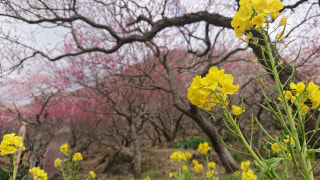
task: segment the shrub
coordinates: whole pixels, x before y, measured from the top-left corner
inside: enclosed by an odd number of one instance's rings
[[[212,146],[211,141],[210,142],[209,138],[199,137],[193,137],[189,139],[184,139],[180,141],[175,142],[174,145],[175,148],[186,149],[197,149],[200,143],[204,143],[205,142],[209,143],[210,146]]]

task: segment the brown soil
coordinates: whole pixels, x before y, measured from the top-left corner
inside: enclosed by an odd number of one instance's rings
[[[177,163],[170,160],[170,156],[173,152],[178,151],[186,152],[186,150],[176,149],[156,148],[141,148],[142,158],[142,175],[144,176],[152,174],[153,178],[151,179],[164,180],[168,179],[169,172],[177,171]],[[97,175],[97,180],[133,180],[132,175],[127,172],[123,172],[122,174],[116,175],[112,175],[107,172],[103,172],[107,164],[107,157],[105,162],[102,163],[101,160],[105,157],[109,155],[114,152],[110,148],[102,147],[95,147],[90,150],[88,154],[84,154],[84,160],[81,164],[81,169],[87,172],[90,170],[94,170]],[[212,153],[213,161],[217,162],[217,172],[222,175],[225,171],[222,166],[216,153]],[[196,159],[200,161],[204,160],[204,156],[200,154],[195,150],[188,150],[192,155],[192,159]],[[190,161],[190,167],[192,164]]]

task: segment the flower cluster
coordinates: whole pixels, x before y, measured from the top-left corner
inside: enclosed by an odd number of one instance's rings
[[[241,162],[242,178],[240,179],[245,180],[256,180],[257,178],[258,177],[254,174],[253,170],[252,170],[248,168],[250,165],[250,161],[249,160]]]
[[[271,19],[275,19],[280,15],[279,10],[283,9],[283,3],[279,0],[240,0],[239,5],[240,3],[240,7],[238,11],[233,18],[231,25],[233,27],[236,34],[236,37],[240,37],[244,34],[246,30],[249,30],[254,27],[259,27],[266,21],[266,17],[270,14]]]
[[[290,82],[290,90],[288,91],[284,91],[286,101],[289,101],[297,107],[302,115],[306,115],[311,109],[316,109],[320,104],[320,93],[319,86],[314,83],[315,82],[309,82],[307,86],[302,82],[300,82],[296,84],[292,82],[291,84]],[[281,97],[277,99],[281,100]],[[318,110],[320,111],[320,107]]]
[[[292,159],[291,154],[288,150],[288,146],[290,146],[290,145],[294,147],[295,146],[295,142],[293,137],[289,135],[285,135],[287,136],[283,139],[283,142],[274,142],[271,146],[271,150],[276,153],[281,154],[283,155],[281,156],[287,157],[291,159]]]
[[[207,144],[209,143],[205,142],[204,143],[200,143],[198,147],[198,152],[203,153],[201,154],[206,154],[210,149],[211,151],[211,147]]]
[[[179,162],[182,161],[186,161],[191,158],[191,154],[188,152],[184,153],[180,151],[176,151],[178,152],[173,152],[171,156],[170,157],[171,160],[175,160]]]
[[[66,143],[60,147],[60,151],[67,156],[66,157],[65,159],[61,159],[59,158],[55,159],[54,166],[62,172],[63,179],[74,179],[76,175],[77,169],[78,171],[79,162],[83,160],[83,157],[81,153],[79,152],[74,153],[72,157],[72,152],[69,145]],[[87,180],[90,179],[95,179],[96,175],[93,171],[90,171],[88,175]]]
[[[148,175],[147,177],[142,180],[151,180],[151,179]]]
[[[245,111],[244,107],[239,107],[235,105],[232,105],[233,113],[233,114],[237,116],[238,115],[242,114],[244,111],[245,113]]]
[[[214,109],[217,103],[226,104],[227,95],[236,94],[239,88],[239,85],[233,85],[234,77],[230,74],[224,74],[224,69],[219,70],[217,67],[211,67],[206,77],[196,76],[193,81],[188,90],[188,94],[187,96],[193,105],[195,105],[208,111]]]
[[[25,149],[23,145],[23,138],[20,136],[18,136],[14,133],[10,133],[12,134],[7,134],[3,136],[3,139],[0,145],[0,151],[1,156],[3,156],[9,154],[14,154],[16,152],[16,148],[19,147],[23,150]]]
[[[62,160],[60,158],[56,158],[58,159],[55,159],[54,166],[57,167],[61,165]]]
[[[203,168],[203,166],[200,162],[199,164],[197,160],[193,160],[192,162],[194,165],[194,171],[196,172],[200,172]]]
[[[60,151],[66,155],[67,157],[68,155],[69,149],[70,149],[68,144],[66,143],[64,144],[60,147]]]
[[[29,171],[33,176],[33,180],[46,180],[48,179],[47,175],[48,174],[43,171],[45,170],[43,170],[38,167],[35,167],[29,170]]]
[[[94,172],[95,171],[89,171],[89,175],[91,179],[95,179],[96,175]]]
[[[188,161],[191,157],[191,154],[188,152],[184,153],[180,151],[175,152],[174,151],[170,157],[171,161],[172,160],[178,161],[178,170],[174,172],[170,172],[169,175],[170,178],[181,179],[190,180],[192,179],[194,175],[193,176],[194,171],[196,173],[202,172],[201,173],[205,179],[218,180],[220,178],[215,176],[217,175],[215,171],[216,165],[216,163],[212,161],[209,161],[210,158],[208,152],[211,148],[206,141],[205,143],[200,143],[198,147],[198,152],[199,152],[206,155],[206,160],[203,164],[199,162],[195,159],[192,160],[193,168],[188,168]]]
[[[74,154],[72,160],[75,162],[83,160],[82,154],[78,152]]]

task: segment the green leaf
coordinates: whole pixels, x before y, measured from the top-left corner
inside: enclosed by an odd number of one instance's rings
[[[318,152],[319,154],[320,152],[320,148],[318,149],[311,149],[307,150],[307,159],[314,160],[314,154]]]
[[[281,161],[285,159],[286,158],[280,157],[275,157],[265,160],[268,167],[274,167],[279,165]]]

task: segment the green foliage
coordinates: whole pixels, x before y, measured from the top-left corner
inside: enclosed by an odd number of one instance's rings
[[[3,169],[0,169],[0,179],[3,180],[9,180],[9,175],[7,171]]]
[[[175,142],[174,145],[175,148],[186,149],[197,149],[200,143],[208,142],[210,146],[212,146],[211,141],[210,142],[209,138],[199,137],[191,137],[193,138],[185,139],[184,139],[180,141]]]
[[[4,169],[0,169],[0,180],[9,180],[11,175],[12,178],[13,174],[13,167],[10,167],[8,170]],[[28,174],[29,166],[24,166],[20,168],[19,167],[19,171],[18,169],[16,180],[23,180],[26,176]]]

